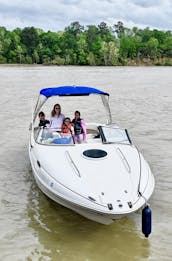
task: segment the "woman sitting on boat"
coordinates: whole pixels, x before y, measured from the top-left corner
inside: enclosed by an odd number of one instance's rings
[[[63,121],[65,117],[61,112],[61,106],[59,104],[55,104],[51,113],[50,124],[50,128],[56,128],[61,129],[63,122]]]
[[[87,135],[86,129],[86,125],[84,120],[80,118],[80,113],[79,111],[75,111],[75,117],[72,121],[72,123],[74,127],[74,135],[75,133],[74,137],[75,143],[81,143],[86,140],[86,133]]]
[[[74,134],[74,130],[73,126],[69,117],[66,117],[63,122],[62,127],[62,134],[68,135],[71,134],[73,135]]]

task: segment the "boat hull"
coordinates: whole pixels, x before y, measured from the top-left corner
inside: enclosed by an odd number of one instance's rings
[[[120,219],[130,214],[114,214],[116,215],[110,214],[104,214],[94,210],[90,210],[89,208],[83,207],[66,200],[58,195],[54,193],[49,189],[42,183],[32,168],[32,172],[33,170],[35,180],[39,188],[46,196],[54,201],[59,204],[74,211],[75,212],[88,219],[105,225],[108,225],[114,222],[115,220]]]
[[[29,153],[32,169],[33,174],[36,182],[41,191],[52,200],[61,205],[72,210],[90,220],[106,225],[108,225],[114,222],[114,220],[120,219],[126,216],[132,215],[130,214],[134,212],[135,212],[143,206],[145,205],[145,201],[143,197],[140,197],[135,207],[133,207],[130,211],[121,213],[114,213],[114,211],[107,210],[107,208],[103,213],[103,210],[98,207],[92,205],[92,207],[87,207],[87,206],[83,204],[79,204],[79,200],[69,200],[70,196],[68,198],[65,198],[65,190],[64,193],[64,197],[61,192],[61,188],[59,184],[59,189],[56,189],[56,191],[54,191],[50,184],[51,182],[47,176],[46,179],[46,183],[44,178],[43,177],[35,167],[36,163],[33,159],[31,150],[30,148]],[[154,186],[154,179],[153,179],[151,185],[153,189]]]

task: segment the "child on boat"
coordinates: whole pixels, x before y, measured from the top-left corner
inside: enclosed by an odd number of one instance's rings
[[[38,113],[40,114],[38,114],[40,122],[39,123],[39,127],[47,127],[47,124],[51,123],[48,121],[50,120],[45,119],[45,114],[42,110],[41,112]]]
[[[74,134],[74,129],[72,125],[71,121],[69,117],[67,117],[63,120],[62,129],[62,133],[67,135],[72,134]]]
[[[75,111],[75,117],[72,121],[72,123],[74,127],[74,135],[75,133],[74,137],[75,143],[81,143],[86,140],[86,133],[87,135],[86,129],[86,125],[84,120],[80,118],[80,113],[79,111]]]

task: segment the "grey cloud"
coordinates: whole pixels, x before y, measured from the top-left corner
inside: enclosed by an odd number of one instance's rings
[[[62,0],[59,2],[65,5],[73,5],[80,4],[81,0]]]
[[[144,8],[148,8],[153,6],[157,6],[161,5],[162,1],[160,0],[148,0],[150,1],[146,0],[132,0],[134,1],[130,1],[132,2],[136,5]]]
[[[47,30],[55,31],[62,30],[72,22],[75,21],[79,21],[81,25],[98,24],[103,21],[107,22],[109,25],[113,25],[117,21],[122,21],[126,27],[136,26],[140,27],[149,26],[150,28],[154,28],[171,30],[172,26],[171,18],[172,14],[172,2],[169,0],[122,0],[117,1],[115,0],[92,0],[91,2],[87,0],[58,0],[54,1],[42,0],[33,1],[29,0],[21,1],[23,0],[8,0],[8,3],[4,0],[0,0],[0,24],[7,27],[8,29],[12,29],[19,27],[33,26]]]

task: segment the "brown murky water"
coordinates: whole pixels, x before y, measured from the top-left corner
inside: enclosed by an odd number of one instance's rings
[[[152,261],[172,261],[171,245],[172,241],[172,147],[172,78],[171,67],[67,67],[25,66],[6,66],[0,65],[0,120],[1,124],[0,133],[0,242],[0,260],[5,261],[35,260],[84,261],[126,261],[139,261],[143,260]],[[155,176],[156,184],[155,191],[150,201],[153,215],[153,221],[152,233],[149,238],[145,239],[141,232],[141,216],[140,212],[116,222],[108,226],[101,225],[88,220],[65,208],[51,201],[40,192],[33,179],[27,150],[29,134],[28,128],[31,118],[32,107],[36,100],[38,91],[42,88],[68,84],[94,86],[110,93],[111,108],[114,121],[123,127],[127,128],[132,139],[137,145],[149,163]]]

